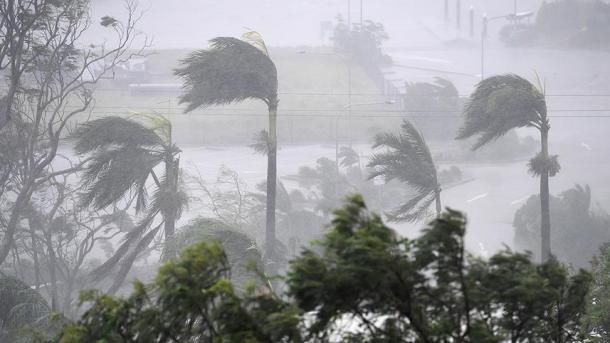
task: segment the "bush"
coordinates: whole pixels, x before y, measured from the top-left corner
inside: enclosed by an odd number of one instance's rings
[[[551,246],[553,254],[560,260],[579,268],[588,268],[595,253],[603,243],[610,241],[610,217],[604,213],[594,213],[591,209],[591,191],[589,187],[577,185],[573,188],[565,191],[556,196],[551,196],[550,202],[551,216]],[[513,224],[515,231],[514,243],[517,248],[536,252],[540,252],[540,201],[538,195],[533,195],[527,201],[515,214]]]
[[[585,270],[572,275],[554,259],[543,265],[533,264],[528,255],[504,251],[487,260],[473,258],[464,251],[465,217],[461,213],[449,210],[424,230],[422,236],[413,240],[400,237],[383,223],[379,216],[369,212],[360,196],[352,196],[344,207],[336,211],[331,229],[319,243],[322,253],[306,250],[290,264],[290,270],[285,278],[288,297],[281,297],[264,288],[251,288],[243,295],[238,295],[229,281],[230,270],[227,258],[219,244],[199,243],[186,249],[178,260],[168,262],[160,270],[155,282],[148,286],[136,282],[134,294],[125,299],[90,292],[83,297],[91,306],[79,321],[67,325],[59,337],[59,342],[251,342],[447,342],[451,341],[474,342],[570,342],[579,339],[581,331],[580,320],[584,310],[591,277]]]

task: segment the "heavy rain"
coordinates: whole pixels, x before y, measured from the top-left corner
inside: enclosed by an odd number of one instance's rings
[[[0,0],[0,342],[610,342],[610,0]]]

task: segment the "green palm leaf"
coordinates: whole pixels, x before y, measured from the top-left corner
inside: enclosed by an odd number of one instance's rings
[[[51,311],[48,305],[41,295],[25,283],[15,278],[3,276],[0,279],[0,341],[5,342],[16,342],[19,338],[19,330],[23,327],[29,325],[38,326],[48,324],[46,322]]]
[[[230,37],[219,37],[211,40],[211,47],[207,50],[199,50],[192,53],[182,61],[182,67],[175,70],[176,74],[184,79],[184,93],[180,98],[180,103],[187,103],[186,113],[203,106],[230,104],[252,98],[262,100],[268,103],[277,97],[277,73],[275,65],[263,51],[245,41]]]
[[[155,147],[163,145],[163,141],[155,132],[135,121],[113,116],[98,119],[81,124],[74,134],[74,138],[76,139],[75,150],[78,154],[83,154],[95,151],[102,148],[107,148],[112,146]]]
[[[490,77],[480,82],[471,96],[464,110],[464,123],[458,132],[457,139],[464,139],[478,135],[478,140],[473,146],[474,151],[489,142],[502,136],[512,129],[526,126],[540,127],[542,123],[542,117],[546,115],[546,103],[543,95],[532,83],[517,75],[509,74]]]
[[[436,169],[431,153],[421,133],[408,121],[404,120],[399,134],[381,133],[376,136],[373,148],[386,148],[386,151],[373,154],[368,165],[373,170],[368,178],[382,177],[387,181],[396,179],[407,185],[412,190],[411,199],[388,214],[390,220],[397,221],[408,221],[412,222],[420,220],[426,216],[428,207],[436,199],[439,187]]]
[[[261,253],[254,240],[245,233],[218,220],[205,218],[198,218],[179,230],[175,236],[168,244],[168,251],[174,255],[178,255],[185,248],[195,243],[203,241],[211,242],[213,241],[221,244],[227,255],[231,269],[231,279],[239,290],[245,290],[248,284],[255,283],[260,280],[255,269],[262,269],[262,264]]]

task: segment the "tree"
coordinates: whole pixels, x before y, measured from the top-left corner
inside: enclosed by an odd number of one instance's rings
[[[450,139],[452,134],[459,128],[459,119],[447,114],[461,111],[463,104],[456,87],[450,80],[438,77],[435,77],[432,82],[406,82],[404,94],[401,95],[403,105],[408,117],[411,116],[411,122],[429,139],[445,140]]]
[[[327,234],[312,249],[306,249],[292,262],[285,278],[288,289],[286,299],[264,290],[237,294],[229,281],[230,268],[226,255],[218,245],[201,242],[186,249],[178,260],[166,263],[160,270],[153,284],[146,286],[136,282],[134,293],[125,299],[91,293],[85,296],[90,305],[80,320],[66,326],[58,339],[63,343],[103,341],[124,342],[361,342],[367,343],[392,342],[582,342],[581,327],[591,276],[584,270],[570,276],[567,269],[554,260],[542,265],[535,265],[528,255],[503,251],[486,260],[473,257],[466,252],[464,245],[466,222],[464,215],[449,209],[426,228],[420,237],[413,240],[401,237],[383,223],[380,216],[369,211],[360,195],[350,196],[346,205],[337,211]]]
[[[94,274],[103,277],[121,260],[119,274],[109,292],[114,292],[120,287],[138,254],[150,244],[162,226],[166,242],[175,234],[175,224],[188,200],[183,188],[179,157],[180,149],[173,143],[171,122],[162,116],[149,117],[153,127],[147,127],[134,120],[117,117],[106,117],[82,124],[75,133],[76,143],[74,148],[78,155],[88,155],[91,161],[86,164],[83,177],[85,187],[83,201],[84,205],[90,205],[95,209],[104,209],[127,197],[135,201],[136,212],[145,212],[142,220],[126,236],[125,241],[112,258],[105,262]],[[151,179],[156,189],[149,204],[147,184]],[[164,174],[160,177],[155,170],[157,166],[163,166]],[[154,221],[158,214],[162,221],[156,225]],[[167,250],[163,254],[164,259],[171,257]]]
[[[413,222],[423,219],[427,215],[429,206],[435,201],[437,218],[439,217],[442,209],[440,196],[441,190],[436,167],[429,149],[421,133],[408,121],[404,120],[399,134],[385,133],[377,134],[373,148],[387,147],[387,151],[374,154],[371,158],[368,166],[374,169],[369,178],[373,178],[381,176],[387,181],[396,179],[406,184],[412,192],[410,199],[399,207],[389,213],[390,221],[406,221]]]
[[[464,110],[464,123],[458,132],[457,139],[464,139],[474,136],[480,136],[471,149],[475,150],[502,136],[514,128],[527,127],[534,127],[540,132],[541,140],[541,152],[528,163],[530,172],[534,175],[540,177],[541,233],[541,255],[542,261],[548,261],[551,255],[550,235],[551,233],[549,199],[549,177],[558,173],[560,168],[557,155],[549,155],[548,146],[548,136],[550,125],[547,113],[547,108],[543,89],[539,89],[525,79],[517,75],[509,74],[489,77],[478,84]]]
[[[252,287],[241,297],[230,282],[231,270],[228,259],[220,245],[207,242],[199,242],[187,248],[181,255],[180,259],[169,261],[160,270],[153,284],[146,286],[136,281],[134,293],[125,299],[91,292],[82,297],[91,305],[79,321],[66,325],[56,341],[66,343],[107,341],[112,342],[250,342],[254,343],[293,342],[302,342],[298,328],[300,318],[298,309],[269,292],[258,292]]]
[[[379,216],[368,211],[360,196],[353,196],[344,207],[336,211],[330,232],[320,241],[322,253],[305,250],[292,264],[287,279],[289,294],[303,312],[311,314],[306,329],[308,338],[316,338],[322,341],[370,342],[574,342],[580,333],[580,320],[586,304],[586,295],[590,281],[590,274],[582,270],[571,276],[568,270],[554,260],[542,265],[533,264],[528,255],[503,251],[486,260],[470,257],[464,248],[466,220],[462,213],[449,210],[429,225],[418,238],[411,240],[400,237],[383,223]]]
[[[273,260],[273,244],[275,237],[276,182],[277,178],[277,132],[278,84],[276,67],[270,58],[265,43],[257,32],[249,32],[244,35],[245,40],[229,37],[219,37],[211,40],[211,47],[207,50],[201,50],[194,52],[182,61],[183,66],[174,72],[184,80],[184,92],[179,102],[188,104],[186,112],[205,106],[228,104],[242,101],[248,99],[262,100],[268,106],[269,120],[268,141],[266,228],[266,239],[265,248],[267,259]]]
[[[12,277],[0,276],[0,340],[3,342],[28,342],[31,338],[29,334],[25,334],[24,330],[29,326],[39,328],[43,328],[49,324],[51,311],[48,305],[42,296],[36,291],[32,289],[25,283]]]
[[[181,228],[173,238],[166,243],[173,256],[179,256],[179,254],[190,246],[199,242],[215,242],[221,245],[227,256],[228,262],[231,268],[230,278],[236,290],[240,292],[245,292],[255,282],[265,280],[259,280],[257,272],[262,265],[261,254],[254,239],[239,229],[230,226],[216,219],[204,218],[200,217],[195,219],[185,226]],[[258,282],[259,285],[263,284]]]
[[[599,342],[605,343],[610,342],[610,243],[605,243],[600,247],[598,255],[593,258],[591,272],[594,277],[588,301],[588,307],[585,319],[585,326],[586,332],[591,332],[599,337]]]
[[[3,235],[0,244],[0,264],[4,263],[15,245],[15,236],[19,231],[23,213],[36,192],[45,188],[54,177],[73,173],[81,167],[82,163],[63,169],[53,169],[53,163],[58,155],[58,149],[77,115],[91,109],[94,86],[101,77],[115,66],[141,52],[130,48],[137,36],[134,31],[139,18],[134,3],[127,1],[127,19],[123,22],[108,17],[100,23],[116,34],[115,45],[111,47],[100,45],[83,48],[80,39],[91,24],[87,0],[12,0],[3,2],[0,6],[0,31],[15,39],[7,38],[0,48],[0,66],[7,75],[7,92],[0,106],[0,136],[19,137],[13,149],[0,160],[8,159],[9,168],[0,168],[2,183],[0,197],[0,221]]]
[[[592,259],[602,244],[610,241],[610,216],[600,209],[594,211],[590,186],[575,185],[574,187],[566,190],[555,196],[551,194],[550,199],[551,222],[553,229],[553,234],[551,238],[551,245],[558,260],[577,268],[590,268]],[[540,200],[538,195],[532,195],[515,213],[513,223],[515,229],[514,246],[519,249],[533,251],[540,245]]]

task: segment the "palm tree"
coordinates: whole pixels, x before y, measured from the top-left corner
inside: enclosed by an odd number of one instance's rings
[[[265,249],[268,259],[273,259],[273,242],[275,242],[275,222],[277,163],[277,141],[276,126],[278,102],[278,84],[276,67],[270,58],[264,42],[257,32],[249,32],[244,35],[244,40],[230,37],[219,37],[211,40],[211,47],[206,50],[199,50],[192,53],[182,61],[183,66],[174,72],[184,80],[184,92],[179,102],[188,104],[186,112],[202,107],[235,103],[248,99],[255,99],[263,101],[268,106],[269,121],[268,140],[267,191]]]
[[[514,128],[527,127],[534,127],[540,132],[541,140],[541,152],[529,162],[529,169],[532,174],[540,177],[541,229],[541,253],[542,261],[546,262],[551,256],[550,235],[549,182],[549,176],[554,176],[560,170],[557,155],[550,156],[548,150],[548,133],[550,128],[546,103],[542,87],[538,88],[525,79],[517,75],[508,74],[490,77],[480,82],[471,96],[464,110],[464,124],[457,134],[457,139],[464,139],[478,135],[478,139],[471,149],[475,150],[502,136]]]
[[[437,170],[429,149],[421,133],[408,121],[404,120],[399,134],[385,133],[377,134],[373,148],[386,147],[386,152],[373,154],[368,165],[374,171],[370,174],[369,179],[382,175],[386,181],[396,179],[408,185],[412,191],[412,198],[388,214],[390,221],[404,221],[413,222],[424,219],[432,202],[436,202],[436,213],[439,218],[442,209],[440,196],[441,190],[437,175]]]
[[[261,258],[261,254],[254,239],[249,236],[248,234],[233,226],[216,219],[200,217],[193,220],[187,225],[181,228],[177,234],[168,242],[168,249],[171,250],[173,255],[178,255],[189,246],[201,241],[216,241],[222,246],[227,256],[231,269],[231,280],[236,288],[241,292],[245,292],[249,284],[254,283],[260,286],[261,279],[258,271],[262,264]]]
[[[166,118],[159,116],[145,116],[153,126],[148,127],[134,120],[117,117],[106,117],[88,122],[80,126],[75,134],[76,141],[75,150],[78,155],[89,155],[91,159],[84,169],[83,182],[85,189],[82,205],[91,206],[95,209],[102,209],[114,204],[121,199],[135,200],[136,213],[144,213],[143,219],[127,235],[125,241],[113,256],[94,272],[97,278],[101,278],[122,260],[119,275],[111,288],[111,292],[117,290],[122,283],[138,254],[147,247],[163,226],[166,242],[175,234],[175,224],[187,202],[187,197],[182,185],[178,154],[180,150],[172,141],[171,124]],[[150,202],[146,185],[152,182],[156,186]],[[162,165],[164,172],[163,176],[158,176],[155,168]],[[159,214],[162,222],[153,227],[153,223]],[[169,253],[164,252],[163,259],[171,257]]]
[[[0,273],[0,341],[5,342],[31,342],[33,338],[31,335],[27,334],[27,330],[22,330],[24,326],[31,326],[40,330],[49,328],[51,310],[45,300],[39,293],[24,282],[15,278]]]

